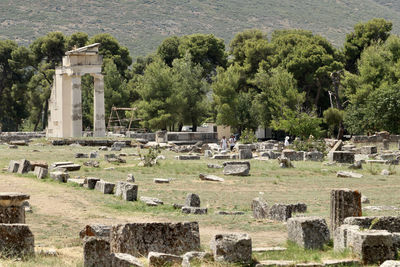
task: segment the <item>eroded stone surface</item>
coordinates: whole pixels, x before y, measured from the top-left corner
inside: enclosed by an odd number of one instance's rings
[[[92,237],[86,237],[84,240],[83,250],[84,258],[84,267],[107,267],[111,266],[112,258],[110,252],[110,242],[102,238]]]
[[[91,237],[91,236],[99,238],[102,238],[106,240],[109,240],[110,236],[111,226],[107,225],[97,224],[93,224],[89,225],[86,225],[83,230],[81,230],[79,234],[80,238]]]
[[[99,180],[101,181],[97,181],[95,187],[96,190],[102,192],[104,194],[113,194],[113,192],[115,185],[114,183],[106,182],[107,181]]]
[[[149,266],[152,267],[160,267],[174,265],[180,265],[182,262],[182,257],[176,255],[164,253],[154,252],[150,252],[148,256]]]
[[[127,253],[136,256],[147,256],[152,251],[156,251],[163,253],[178,255],[191,251],[200,249],[200,244],[199,227],[197,222],[186,222],[182,223],[137,223],[119,224],[112,227],[110,239],[111,247],[112,252],[119,253]]]
[[[252,242],[250,236],[246,234],[240,234],[233,233],[229,234],[218,234],[213,237],[210,245],[215,261],[222,261],[240,263],[247,263],[251,262],[252,248]]]
[[[128,254],[122,253],[113,253],[111,254],[112,260],[112,267],[144,267],[144,265],[140,260],[133,256]]]
[[[322,249],[324,244],[328,242],[330,238],[330,233],[327,225],[325,219],[318,217],[298,217],[294,218],[290,218],[287,223],[288,235],[288,240],[294,242],[303,247],[307,249]]]
[[[23,257],[29,255],[34,255],[34,237],[27,224],[0,224],[0,250],[3,256],[8,257]]]
[[[138,185],[131,183],[119,181],[116,186],[115,195],[122,198],[123,200],[130,201],[136,201],[137,199],[138,189]]]

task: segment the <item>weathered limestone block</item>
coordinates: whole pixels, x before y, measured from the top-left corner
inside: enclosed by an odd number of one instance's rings
[[[188,252],[182,256],[182,267],[191,267],[191,263],[194,261],[211,260],[213,256],[209,253],[205,252],[191,251],[192,252]]]
[[[200,160],[200,156],[196,155],[180,155],[176,157],[178,160]]]
[[[283,157],[278,157],[279,166],[282,168],[292,168],[294,167],[289,158]]]
[[[157,178],[153,179],[154,183],[162,184],[166,184],[170,183],[170,179],[166,178],[168,179],[162,178]]]
[[[226,175],[247,176],[249,175],[250,167],[250,162],[246,161],[236,161],[232,162],[224,162],[223,164],[224,168],[223,173]]]
[[[253,213],[253,217],[257,219],[263,219],[267,217],[268,216],[269,208],[267,202],[263,199],[259,197],[254,199],[253,200],[251,206]]]
[[[182,262],[182,257],[176,255],[164,253],[154,252],[150,252],[148,256],[149,266],[150,267],[159,267],[175,265],[180,265]]]
[[[182,223],[133,223],[114,225],[112,228],[110,238],[111,248],[112,252],[119,253],[127,253],[137,257],[147,256],[152,251],[156,251],[162,253],[167,253],[176,255],[180,255],[187,252],[200,249],[200,242],[199,227],[197,222],[186,222]]]
[[[138,185],[126,182],[119,181],[116,186],[115,195],[115,196],[122,197],[123,200],[130,201],[137,201]]]
[[[226,154],[215,154],[217,155],[213,155],[212,159],[222,160],[223,159],[230,159],[230,155]]]
[[[8,171],[8,172],[13,173],[19,172],[18,171],[20,162],[18,161],[12,160],[9,162]]]
[[[207,214],[208,210],[207,208],[193,207],[189,207],[185,206],[181,208],[182,213],[189,214]]]
[[[349,266],[353,267],[357,266],[361,266],[361,264],[359,260],[351,259],[343,259],[339,260],[324,260],[323,262],[323,266],[331,266],[335,267],[340,266]]]
[[[384,262],[379,266],[382,267],[400,267],[400,261],[390,260],[388,260]]]
[[[386,260],[394,260],[396,255],[396,251],[392,239],[392,235],[388,232],[384,230],[368,230],[364,231],[358,231],[351,236],[351,244],[349,244],[355,254],[361,259],[364,264],[373,264],[380,263]]]
[[[267,260],[263,261],[259,261],[261,262],[255,265],[257,266],[254,267],[268,267],[285,266],[296,266],[295,262],[294,261],[280,260]]]
[[[304,155],[304,160],[309,161],[323,161],[324,159],[324,154],[321,152],[317,151],[314,151],[310,152],[305,152]]]
[[[92,237],[102,238],[108,241],[109,241],[110,237],[111,226],[107,225],[97,224],[93,224],[89,225],[86,225],[83,230],[81,230],[79,234],[80,238],[84,239],[85,237],[89,237],[94,236]]]
[[[252,247],[252,242],[250,236],[246,234],[233,234],[217,234],[212,238],[210,246],[214,256],[214,261],[222,261],[240,263],[251,263]]]
[[[3,207],[5,206],[0,206],[0,223],[7,224],[15,224],[17,223],[21,224],[25,224],[25,208],[22,206],[11,206]]]
[[[205,150],[204,153],[204,157],[210,158],[213,157],[213,152],[210,150]]]
[[[335,152],[330,152],[328,153],[328,157],[329,161],[334,162],[343,163],[347,163],[351,164],[354,163],[355,157],[355,153],[350,151],[333,151]]]
[[[290,218],[292,217],[292,209],[290,205],[282,204],[274,204],[269,208],[268,217],[270,219],[278,221],[286,221]]]
[[[86,153],[75,153],[75,158],[89,158],[89,155]]]
[[[113,194],[113,192],[115,185],[114,183],[106,182],[107,181],[99,180],[101,181],[97,181],[95,187],[96,190],[102,192],[104,194]]]
[[[85,183],[85,179],[81,178],[70,178],[66,181],[69,183],[73,183],[71,184],[78,185],[79,187],[83,187]]]
[[[48,173],[48,169],[46,168],[36,166],[34,170],[34,173],[38,179],[43,179],[47,177]]]
[[[84,267],[107,267],[111,266],[112,258],[110,252],[110,245],[109,241],[101,238],[93,237],[88,237],[84,239],[83,251],[84,249]]]
[[[85,187],[87,187],[89,189],[95,189],[96,184],[99,180],[100,182],[100,178],[91,177],[87,177],[85,180],[84,188]]]
[[[362,147],[361,148],[361,153],[364,154],[376,154],[377,152],[377,146],[364,146]]]
[[[356,225],[342,224],[342,225],[335,229],[333,234],[334,246],[334,250],[340,252],[345,250],[345,249],[349,247],[349,240],[351,243],[351,236],[353,232],[357,231],[361,228],[360,227]]]
[[[297,217],[295,218],[290,218],[287,223],[288,235],[288,240],[296,243],[306,249],[322,249],[324,244],[329,243],[330,235],[329,230],[327,225],[325,219],[318,217]]]
[[[113,253],[111,254],[112,262],[112,267],[144,267],[144,264],[135,257],[131,255],[123,253]]]
[[[239,159],[251,159],[253,157],[251,149],[240,149],[239,152]]]
[[[197,194],[191,193],[190,193],[186,196],[185,205],[185,206],[190,207],[200,207],[200,202],[201,204],[200,198]]]
[[[22,257],[32,255],[34,254],[34,237],[27,224],[0,224],[0,251],[2,252],[2,256],[9,257]]]
[[[69,178],[69,174],[65,172],[61,171],[54,171],[56,172],[51,172],[50,174],[50,178],[51,178],[57,181],[64,183],[66,183]]]
[[[369,216],[365,217],[349,217],[344,220],[344,224],[357,225],[361,227],[361,228],[375,230],[387,230],[387,231],[392,233],[396,232],[400,232],[400,216]]]
[[[224,182],[224,179],[220,177],[214,175],[200,174],[199,173],[199,178],[202,180],[209,181],[220,182]]]
[[[390,145],[390,141],[387,139],[385,139],[382,141],[383,145],[383,149],[385,150],[389,150]]]
[[[156,206],[165,204],[163,202],[163,201],[157,198],[141,196],[140,199],[140,201],[144,202],[146,205],[151,206]]]
[[[303,161],[304,159],[304,151],[298,151],[287,149],[286,149],[282,151],[282,157],[286,157],[287,158],[291,161]]]
[[[307,205],[304,203],[297,203],[293,204],[288,204],[288,207],[289,205],[292,211],[292,213],[305,213],[307,210]]]
[[[343,220],[347,217],[351,217],[362,216],[361,199],[361,193],[357,191],[353,191],[349,189],[337,189],[331,191],[330,209],[330,213],[331,229],[332,232],[343,223]]]
[[[29,172],[31,168],[30,166],[30,162],[27,160],[24,159],[19,161],[19,167],[17,172],[20,174],[28,173]]]
[[[23,206],[23,202],[29,199],[30,196],[22,193],[10,192],[2,192],[0,195],[0,223],[7,224],[13,224],[17,223],[24,224],[25,222],[25,209]]]

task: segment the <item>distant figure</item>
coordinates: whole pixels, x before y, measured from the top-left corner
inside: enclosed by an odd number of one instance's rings
[[[227,141],[225,136],[223,136],[221,142],[221,146],[222,150],[227,150]]]
[[[284,145],[286,147],[290,145],[289,140],[290,139],[288,135],[287,137],[286,135]]]
[[[229,140],[230,150],[232,151],[235,145],[236,140],[234,136],[232,134]]]

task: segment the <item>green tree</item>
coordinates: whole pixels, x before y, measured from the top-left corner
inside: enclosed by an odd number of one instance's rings
[[[194,63],[202,65],[203,71],[203,77],[210,77],[217,66],[225,67],[227,62],[227,56],[225,52],[225,45],[222,39],[218,38],[211,34],[194,34],[192,35],[188,35],[181,37],[179,47],[179,52],[181,57],[185,56],[186,54],[190,54]]]
[[[316,107],[324,109],[328,108],[330,104],[327,91],[331,86],[331,82],[330,73],[343,69],[342,57],[339,51],[334,48],[331,43],[321,36],[315,35],[308,31],[300,30],[281,30],[273,33],[271,42],[274,48],[274,55],[270,57],[270,66],[267,64],[267,69],[270,67],[281,67],[288,70],[293,76],[297,83],[299,90],[306,93],[306,105],[308,109],[312,109]]]
[[[144,72],[144,75],[140,77],[137,89],[137,91],[140,96],[141,100],[135,103],[135,106],[138,107],[138,115],[142,120],[142,127],[149,128],[155,130],[161,129],[165,130],[169,127],[172,128],[178,120],[177,107],[181,104],[177,102],[177,98],[174,94],[174,79],[171,68],[169,68],[161,59],[157,58],[152,63],[148,65]]]
[[[235,35],[229,45],[229,52],[233,57],[233,62],[235,62],[239,64],[240,65],[244,65],[244,63],[247,57],[245,46],[247,42],[252,41],[268,40],[266,34],[261,31],[257,29],[250,29],[239,33]]]
[[[390,36],[385,43],[371,45],[362,52],[358,65],[359,74],[348,74],[343,84],[347,98],[349,103],[345,110],[344,123],[349,132],[353,134],[358,134],[384,130],[394,133],[400,133],[400,129],[397,125],[398,117],[398,103],[400,103],[400,96],[398,92],[400,87],[400,73],[399,69],[400,65],[399,57],[400,45],[400,38],[396,36]]]
[[[172,72],[174,76],[174,93],[181,104],[176,107],[180,112],[182,120],[182,123],[190,123],[192,126],[192,131],[195,132],[202,121],[206,117],[208,109],[207,108],[209,104],[206,96],[209,91],[209,84],[202,78],[203,68],[198,64],[194,64],[189,54],[183,58],[174,60],[173,65]]]
[[[28,67],[31,63],[32,58],[30,52],[25,47],[20,47],[14,42],[9,40],[1,41],[0,39],[0,127],[5,131],[17,131],[22,123],[23,119],[29,115],[29,108],[27,104],[28,99],[27,88],[27,84],[33,72]]]
[[[346,39],[344,45],[344,51],[346,63],[346,70],[347,70],[353,73],[357,73],[357,63],[364,49],[371,45],[380,41],[385,42],[390,35],[390,31],[392,30],[392,23],[381,18],[376,18],[364,23],[359,23],[354,26],[354,31],[346,35]]]
[[[157,53],[160,57],[168,66],[172,67],[172,63],[176,58],[180,58],[181,56],[179,51],[180,39],[180,38],[176,36],[172,36],[165,39],[163,41],[157,49]]]
[[[89,39],[89,44],[96,43],[100,43],[99,52],[105,59],[109,58],[113,60],[117,68],[121,75],[126,76],[125,72],[132,63],[132,58],[130,57],[128,48],[119,44],[118,40],[108,33],[98,34]],[[104,64],[103,67],[104,70]]]
[[[88,45],[89,38],[87,33],[81,32],[77,32],[75,33],[74,33],[70,36],[67,39],[67,50],[72,50],[75,48],[83,47],[84,46]]]
[[[254,105],[257,112],[257,119],[263,127],[270,127],[270,124],[273,118],[278,118],[282,116],[285,108],[288,108],[295,111],[298,107],[302,106],[305,100],[305,93],[299,93],[297,87],[296,82],[291,73],[282,68],[276,68],[268,72],[261,70],[257,73],[252,83],[262,91],[255,97]]]
[[[237,64],[229,66],[226,71],[221,67],[217,69],[217,74],[212,85],[214,105],[217,112],[216,120],[217,124],[228,125],[240,132],[246,128],[257,129],[256,115],[252,104],[256,93],[252,90],[247,91],[242,91],[240,85],[241,76],[243,75],[243,70]]]
[[[336,128],[337,130],[343,120],[344,115],[344,111],[336,108],[329,108],[323,112],[323,115],[325,123],[327,124],[329,128],[329,132],[332,137]]]

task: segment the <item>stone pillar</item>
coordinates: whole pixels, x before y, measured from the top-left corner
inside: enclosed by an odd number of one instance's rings
[[[81,137],[82,135],[82,102],[81,97],[82,99],[81,86],[81,76],[79,75],[75,75],[71,76],[71,107],[72,105],[71,114],[72,121],[71,124],[71,137]]]
[[[331,229],[331,233],[333,233],[335,229],[339,227],[343,222],[346,217],[355,217],[362,216],[361,199],[361,193],[358,191],[353,191],[349,189],[336,189],[331,191],[330,216],[331,226],[330,224]]]
[[[383,142],[383,146],[384,150],[389,150],[390,143],[388,139],[384,139]]]
[[[104,86],[103,75],[97,74],[99,75],[93,75],[94,79],[94,123],[93,136],[96,137],[104,137],[106,132],[105,123],[105,113],[104,92]]]
[[[25,224],[25,209],[22,205],[23,201],[24,201],[30,198],[30,196],[25,194],[19,193],[4,192],[0,194],[0,224]]]

